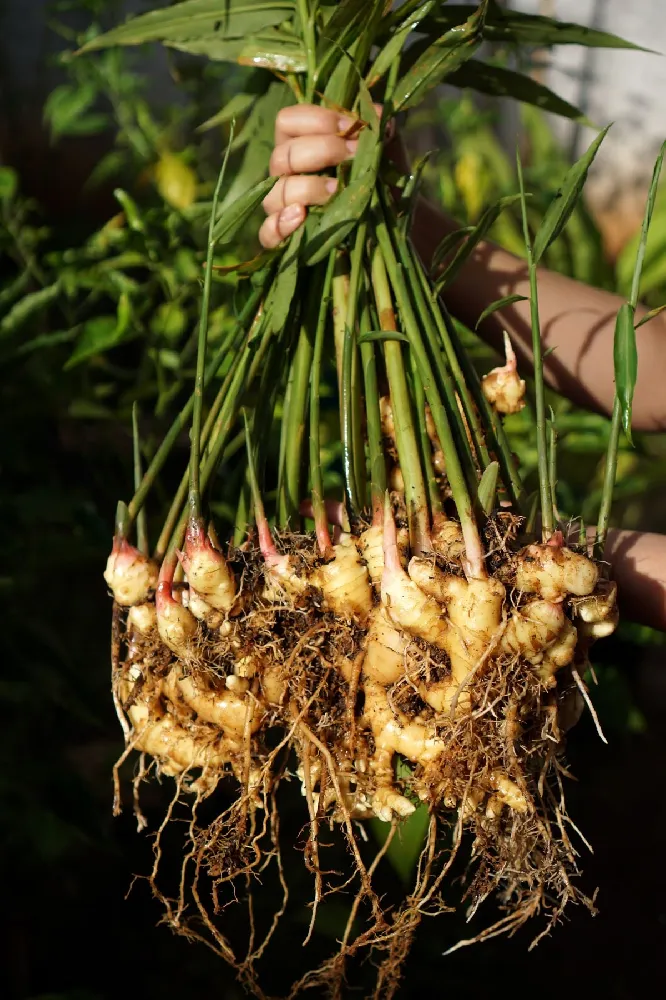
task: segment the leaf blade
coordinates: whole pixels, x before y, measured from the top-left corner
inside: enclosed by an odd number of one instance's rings
[[[624,303],[619,310],[616,322],[614,341],[614,361],[616,392],[621,407],[622,425],[629,442],[632,443],[631,430],[632,405],[637,376],[638,361],[636,337],[634,323],[635,311],[631,303]]]
[[[535,238],[533,250],[535,263],[538,264],[546,251],[561,233],[573,212],[586,181],[589,169],[611,125],[608,125],[597,135],[584,154],[568,171],[562,185],[549,205]]]

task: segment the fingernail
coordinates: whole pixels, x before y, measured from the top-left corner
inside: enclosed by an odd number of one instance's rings
[[[326,180],[325,185],[325,189],[327,193],[332,194],[336,192],[338,187],[338,183],[337,179],[334,178]]]
[[[283,209],[280,214],[280,222],[282,223],[291,224],[299,221],[303,210],[299,204],[293,204]]]
[[[347,149],[352,156],[356,153],[358,145],[358,140],[347,140],[346,145]]]
[[[355,123],[354,118],[344,116],[339,118],[338,123],[338,132],[342,133],[346,133]]]

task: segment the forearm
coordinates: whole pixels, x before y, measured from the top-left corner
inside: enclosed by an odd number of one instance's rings
[[[652,533],[614,530],[608,532],[605,556],[611,566],[611,577],[617,582],[620,611],[627,619],[666,632],[666,536]]]
[[[613,349],[615,317],[623,301],[619,296],[584,285],[570,278],[540,268],[539,275],[539,302],[544,350],[555,348],[545,361],[545,377],[550,385],[577,404],[609,414],[614,402]],[[482,311],[493,301],[514,294],[529,296],[529,281],[525,261],[490,243],[482,243],[443,296],[450,311],[467,326],[474,328]],[[633,424],[636,429],[652,431],[666,429],[666,395],[663,390],[666,373],[666,321],[660,316],[638,331],[639,372],[634,403]],[[524,364],[532,363],[530,302],[518,302],[487,319],[480,330],[484,338],[499,350],[503,329],[509,332],[520,361]],[[412,234],[416,247],[427,264],[443,237],[459,226],[434,205],[422,199],[417,206]],[[646,313],[640,307],[638,318]]]

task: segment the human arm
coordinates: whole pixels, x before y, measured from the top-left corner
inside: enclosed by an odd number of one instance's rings
[[[537,278],[543,347],[555,349],[544,359],[545,378],[552,387],[581,406],[610,414],[614,400],[613,346],[615,319],[623,299],[609,292],[596,289],[541,267]],[[324,204],[335,190],[335,180],[317,174],[335,166],[354,154],[356,142],[343,137],[353,120],[328,109],[306,104],[283,109],[277,117],[275,146],[269,171],[279,179],[264,204],[268,216],[259,234],[263,246],[274,246],[293,232],[305,219],[307,206]],[[512,294],[529,295],[529,281],[525,261],[488,241],[480,244],[443,296],[451,313],[472,329],[483,311],[491,303]],[[637,331],[639,362],[632,423],[635,430],[651,431],[666,430],[666,316],[660,315]],[[484,339],[500,350],[503,329],[510,333],[520,364],[532,364],[530,302],[518,302],[489,317],[479,330]],[[420,199],[415,210],[412,238],[425,263],[429,263],[442,238],[460,226],[431,202]],[[637,320],[646,314],[644,307],[638,307]]]
[[[644,532],[609,529],[604,555],[611,568],[611,577],[617,584],[621,615],[632,621],[662,631],[666,631],[666,535]]]
[[[580,406],[610,414],[614,400],[613,345],[616,315],[624,299],[609,292],[588,286],[568,277],[540,268],[538,274],[538,292],[543,349],[554,348],[544,361],[544,377],[553,388]],[[445,294],[445,301],[452,314],[473,329],[482,311],[492,302],[513,294],[529,296],[529,278],[525,261],[489,242],[481,243]],[[635,430],[657,431],[666,429],[666,320],[661,314],[637,332],[639,360],[632,424]],[[494,314],[483,323],[479,333],[500,351],[504,329],[510,334],[520,364],[532,366],[530,303],[525,301],[516,303]],[[415,245],[425,262],[429,263],[441,239],[460,226],[430,202],[422,198],[416,206],[412,235]],[[642,305],[637,311],[637,321],[648,312]]]

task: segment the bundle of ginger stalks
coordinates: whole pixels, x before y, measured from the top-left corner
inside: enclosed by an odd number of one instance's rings
[[[419,920],[450,905],[447,874],[460,851],[470,855],[465,899],[472,913],[492,893],[505,913],[474,940],[512,931],[539,912],[552,927],[569,901],[591,902],[576,885],[577,856],[564,803],[564,731],[581,715],[590,643],[616,627],[615,587],[605,569],[558,519],[554,503],[553,454],[548,449],[535,274],[540,254],[562,229],[599,141],[577,166],[533,241],[524,221],[532,286],[539,497],[527,498],[501,419],[524,406],[524,389],[508,339],[506,364],[480,379],[437,292],[488,229],[487,223],[441,250],[436,276],[427,272],[408,237],[416,178],[401,183],[381,161],[382,137],[389,120],[470,59],[496,6],[484,2],[401,67],[401,46],[411,28],[442,5],[408,3],[395,15],[384,2],[295,5],[307,59],[287,77],[298,98],[344,108],[355,118],[359,147],[353,163],[339,168],[339,193],[279,250],[250,263],[251,288],[235,325],[214,357],[207,350],[207,317],[217,236],[233,225],[217,208],[223,169],[212,205],[195,389],[127,504],[119,504],[116,534],[105,577],[114,597],[113,693],[129,754],[140,754],[134,786],[140,828],[139,785],[152,774],[174,778],[174,798],[157,836],[151,883],[174,931],[204,940],[237,969],[246,988],[263,996],[256,968],[285,909],[287,894],[280,854],[280,787],[288,780],[301,782],[306,865],[314,886],[309,940],[326,897],[355,889],[337,952],[293,986],[341,993],[347,959],[364,951],[375,954],[378,996],[392,996]],[[430,819],[413,886],[401,905],[391,909],[374,886],[377,869],[403,819],[424,808]],[[145,536],[144,503],[180,432],[192,418],[191,458],[151,557]],[[205,506],[217,469],[240,432],[245,437],[246,469],[231,541],[221,545]],[[322,383],[331,368],[337,375],[345,496],[325,497],[320,441]],[[169,819],[188,817],[182,877],[175,899],[160,888],[161,839]],[[262,936],[252,918],[252,898],[273,865],[285,894]],[[229,941],[230,902],[250,907],[250,946],[240,955]],[[332,872],[324,857],[333,829],[347,842],[349,871]],[[387,825],[385,842],[373,858],[363,823],[373,817]],[[267,454],[268,428],[280,424],[280,455]],[[224,354],[233,358],[221,383],[215,377]],[[384,111],[380,121],[372,105],[380,85]],[[234,781],[232,802],[216,797]],[[116,811],[121,795],[116,767]]]

